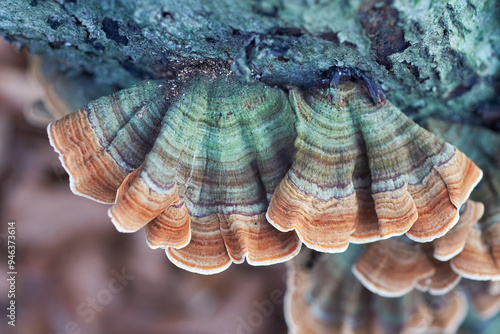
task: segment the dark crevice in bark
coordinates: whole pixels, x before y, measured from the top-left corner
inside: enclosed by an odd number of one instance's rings
[[[379,0],[367,1],[359,7],[358,13],[358,17],[361,24],[365,30],[367,36],[371,41],[371,48],[375,53],[377,58],[377,62],[382,65],[388,70],[392,69],[392,64],[388,58],[391,54],[402,52],[411,45],[405,40],[403,28],[398,25],[398,11],[392,7],[392,0],[379,1]]]

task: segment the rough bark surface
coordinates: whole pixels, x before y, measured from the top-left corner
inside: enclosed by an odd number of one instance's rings
[[[92,74],[101,82],[126,86],[144,78],[171,78],[184,67],[191,66],[207,58],[229,61],[235,73],[243,78],[256,77],[271,85],[306,85],[317,79],[320,73],[333,65],[357,67],[384,87],[389,99],[416,119],[430,115],[456,120],[479,121],[474,112],[498,108],[500,53],[500,3],[492,0],[454,0],[448,1],[426,0],[289,0],[219,0],[2,0],[0,4],[0,35],[36,53],[60,60],[63,67],[70,72],[84,72]]]

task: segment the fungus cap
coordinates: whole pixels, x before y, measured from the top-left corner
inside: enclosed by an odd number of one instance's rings
[[[465,317],[467,309],[467,300],[461,290],[454,290],[442,296],[430,296],[414,290],[401,297],[393,298],[385,298],[371,292],[363,287],[350,271],[350,264],[355,260],[359,253],[355,245],[342,254],[326,254],[311,261],[311,251],[305,249],[296,257],[287,263],[289,273],[285,298],[285,317],[291,334],[319,334],[352,333],[364,334],[379,333],[389,334],[404,333],[455,333]]]
[[[71,178],[71,188],[75,193],[106,203],[113,203],[108,215],[120,232],[134,232],[145,227],[148,244],[153,248],[165,248],[169,260],[184,269],[205,274],[217,273],[227,268],[232,262],[240,263],[246,260],[253,265],[264,265],[285,261],[297,254],[302,244],[294,232],[282,233],[267,222],[265,212],[274,190],[290,166],[295,134],[295,117],[284,92],[257,82],[245,84],[233,78],[220,77],[216,78],[200,77],[184,84],[179,95],[171,96],[169,84],[162,81],[147,81],[107,97],[91,102],[74,113],[50,125],[48,129],[52,143]]]
[[[473,227],[481,217],[483,213],[483,204],[469,200],[462,208],[459,222],[443,237],[436,239],[431,243],[423,244],[417,243],[403,236],[380,241],[366,245],[362,255],[353,266],[353,273],[367,289],[384,297],[399,297],[416,288],[422,291],[426,291],[433,295],[442,295],[450,291],[457,286],[461,278],[460,273],[453,269],[451,261],[442,261],[441,254],[460,254]]]
[[[388,101],[382,105],[374,105],[365,86],[354,82],[345,82],[338,85],[334,104],[327,90],[302,91],[295,89],[290,92],[290,100],[297,117],[297,136],[292,167],[274,193],[267,214],[269,221],[281,231],[295,230],[303,242],[310,248],[323,252],[343,252],[351,241],[355,243],[368,243],[404,234],[417,242],[428,242],[446,234],[458,221],[458,211],[482,176],[482,172],[461,152],[451,145],[442,141],[413,122]]]

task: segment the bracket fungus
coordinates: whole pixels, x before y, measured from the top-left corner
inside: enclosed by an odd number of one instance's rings
[[[498,158],[500,143],[500,136],[492,131],[475,126],[456,124],[429,118],[425,126],[445,140],[452,141],[472,159],[485,173],[485,177],[471,196],[475,200],[481,201],[485,208],[483,217],[472,229],[467,238],[463,251],[451,260],[451,267],[462,276],[474,280],[500,280],[500,186],[497,181],[500,177],[500,165]]]
[[[384,297],[399,297],[404,295],[411,291],[416,286],[418,281],[431,277],[436,273],[436,270],[423,251],[421,244],[415,243],[404,237],[396,237],[390,239],[368,244],[363,254],[353,266],[352,269],[353,273],[362,284],[372,292]]]
[[[422,291],[427,291],[433,295],[442,295],[453,289],[459,282],[463,275],[453,268],[453,256],[460,256],[462,250],[468,254],[465,248],[474,226],[483,214],[484,208],[483,204],[469,200],[462,208],[459,222],[444,236],[435,240],[429,244],[423,244],[417,243],[403,236],[380,241],[367,245],[361,257],[357,260],[352,269],[354,274],[367,289],[384,297],[399,297],[416,288]]]
[[[343,252],[350,243],[367,243],[404,234],[417,242],[427,242],[442,236],[458,222],[458,211],[482,176],[482,171],[461,152],[451,145],[442,141],[412,121],[388,101],[382,104],[374,104],[370,93],[365,86],[354,81],[340,81],[338,85],[333,104],[328,90],[314,89],[307,91],[291,90],[289,95],[292,106],[297,115],[297,136],[292,167],[274,193],[267,214],[269,221],[281,231],[295,230],[301,239],[308,247],[321,252]]]
[[[298,334],[367,333],[455,333],[465,317],[468,308],[465,294],[459,290],[453,290],[442,296],[431,296],[415,290],[401,297],[395,298],[385,298],[371,292],[363,287],[350,271],[350,266],[357,256],[355,248],[351,247],[343,254],[325,254],[311,264],[310,250],[306,250],[287,263],[289,272],[285,302],[285,317],[291,333]]]
[[[70,175],[72,192],[105,203],[114,203],[108,212],[118,231],[134,232],[145,226],[148,244],[153,248],[166,248],[167,255],[174,264],[187,270],[207,274],[223,271],[233,262],[240,263],[246,258],[249,263],[259,265],[282,262],[296,255],[302,244],[294,232],[281,233],[266,221],[265,213],[274,190],[290,166],[295,134],[295,117],[284,92],[257,82],[244,84],[231,77],[208,78],[203,76],[184,83],[180,93],[174,98],[170,92],[172,84],[162,81],[148,81],[90,103],[48,127],[51,144],[59,152],[61,161]]]
[[[101,202],[113,204],[108,213],[119,232],[134,232],[145,227],[148,245],[153,248],[165,248],[168,258],[178,266],[191,271],[207,274],[223,271],[232,263],[248,262],[255,265],[271,264],[288,260],[298,253],[303,242],[312,249],[327,252],[343,252],[350,242],[367,243],[404,234],[417,242],[426,242],[442,236],[457,223],[459,209],[483,174],[462,152],[418,126],[384,98],[382,90],[362,75],[352,71],[329,78],[335,87],[335,95],[316,87],[308,91],[293,89],[288,93],[256,81],[245,84],[230,75],[204,75],[194,79],[166,81],[148,81],[91,102],[48,127],[49,138],[70,176],[72,192]],[[365,83],[341,80],[353,73]]]
[[[500,280],[500,259],[497,254],[494,253],[493,247],[494,242],[498,243],[499,237],[493,238],[481,229],[481,225],[477,226],[474,226],[469,234],[463,251],[451,260],[451,265],[454,271],[461,275],[463,277],[474,280]]]

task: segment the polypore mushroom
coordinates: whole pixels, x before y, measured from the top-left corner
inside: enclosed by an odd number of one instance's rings
[[[289,274],[285,299],[285,315],[290,332],[294,334],[371,333],[455,333],[467,313],[467,301],[463,292],[456,290],[442,296],[429,296],[415,290],[399,298],[384,298],[367,290],[355,279],[350,270],[350,265],[357,256],[355,247],[351,247],[343,254],[326,254],[311,264],[310,250],[305,250],[292,260],[288,262]]]
[[[500,186],[497,181],[500,177],[500,165],[498,158],[500,143],[500,136],[493,132],[479,127],[456,124],[431,119],[426,122],[426,127],[445,140],[451,140],[485,171],[485,177],[471,197],[484,203],[485,211],[483,218],[474,226],[468,236],[463,250],[451,260],[451,266],[457,273],[464,277],[475,280],[500,280]]]
[[[468,237],[464,250],[450,261],[453,270],[463,277],[475,280],[500,280],[500,268],[497,257],[496,259],[491,251],[491,245],[487,242],[485,242],[483,234],[480,227],[474,227]]]
[[[383,105],[373,103],[370,93],[364,85],[351,81],[338,83],[334,101],[328,90],[317,89],[308,91],[293,89],[290,93],[290,100],[297,117],[297,138],[295,142],[293,165],[274,193],[267,214],[269,221],[281,231],[295,231],[308,247],[323,252],[343,252],[350,242],[366,243],[405,234],[411,239],[420,242],[426,242],[442,236],[458,222],[458,210],[481,178],[482,173],[464,154],[451,145],[438,139],[432,134],[417,125],[387,100]]]
[[[484,214],[484,204],[470,200],[461,208],[461,209],[459,222],[445,235],[442,237],[434,240],[432,244],[434,249],[433,255],[435,259],[442,261],[448,261],[463,251],[469,235],[473,227]]]
[[[220,272],[233,263],[271,264],[284,261],[298,254],[302,240],[311,248],[328,252],[343,251],[350,241],[365,243],[406,233],[412,240],[429,241],[446,233],[458,221],[458,209],[481,177],[481,171],[466,157],[452,146],[439,140],[415,124],[387,101],[384,105],[374,105],[366,88],[354,82],[339,83],[333,104],[331,94],[317,90],[307,93],[295,89],[290,92],[293,111],[284,92],[257,82],[244,84],[230,76],[203,77],[186,81],[146,81],[131,88],[89,103],[74,113],[50,125],[48,129],[50,139],[70,177],[71,188],[75,193],[106,203],[114,203],[108,213],[119,232],[134,232],[145,226],[148,243],[152,248],[165,248],[170,261],[185,269],[207,274]],[[381,129],[380,120],[388,123],[387,129]]]
[[[70,186],[73,193],[103,203],[114,203],[117,191],[127,175],[138,168],[153,145],[169,102],[164,98],[169,96],[168,87],[153,81],[145,81],[140,84],[105,97],[90,102],[76,111],[55,122],[48,125],[49,141],[59,155],[60,160],[70,177]],[[142,108],[145,102],[148,107],[147,111]]]
[[[366,245],[365,251],[352,268],[353,273],[363,285],[371,291],[383,297],[398,297],[406,294],[414,288],[418,281],[433,276],[436,272],[436,270],[422,249],[422,245],[414,242],[403,236],[380,241]]]
[[[460,282],[462,277],[452,270],[451,266],[449,261],[443,262],[435,259],[428,252],[428,259],[434,268],[435,272],[432,276],[418,281],[415,287],[420,291],[427,292],[431,295],[436,296],[443,295],[453,290]]]
[[[380,241],[367,245],[361,257],[357,260],[352,269],[354,274],[367,289],[384,297],[398,297],[407,293],[416,287],[422,291],[427,291],[433,295],[442,295],[453,289],[459,282],[461,277],[451,267],[449,262],[442,262],[445,254],[447,259],[450,254],[457,254],[463,250],[468,236],[473,226],[481,217],[484,211],[482,204],[468,200],[466,205],[462,206],[461,215],[459,221],[445,236],[434,240],[431,244],[423,244],[417,243],[403,236]]]
[[[290,166],[294,140],[296,135],[294,127],[295,117],[284,92],[257,82],[244,84],[233,78],[221,76],[217,78],[203,77],[186,82],[176,97],[170,93],[177,90],[176,83],[160,81],[149,81],[89,103],[74,113],[50,125],[48,129],[51,143],[60,154],[60,158],[71,177],[71,188],[75,193],[106,203],[114,203],[108,213],[119,232],[134,232],[145,226],[148,244],[153,248],[165,248],[168,258],[178,266],[197,273],[209,274],[224,271],[232,262],[241,263],[246,258],[249,263],[256,265],[270,264],[284,261],[296,255],[302,245],[295,233],[281,233],[266,221],[265,213],[274,190]]]

